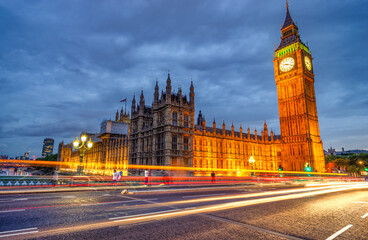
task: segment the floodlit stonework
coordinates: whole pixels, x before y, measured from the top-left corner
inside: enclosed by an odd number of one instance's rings
[[[311,171],[324,172],[325,168],[322,142],[320,137],[314,85],[313,60],[309,48],[301,40],[298,32],[298,28],[294,23],[287,8],[286,18],[281,31],[282,35],[280,43],[274,54],[274,67],[278,98],[281,135],[274,135],[273,130],[269,131],[265,120],[260,136],[256,129],[251,133],[249,127],[243,132],[242,125],[236,132],[232,123],[230,130],[226,130],[225,121],[219,129],[214,119],[211,127],[207,125],[201,110],[195,120],[195,95],[193,81],[190,85],[188,97],[184,95],[180,87],[175,94],[172,90],[170,73],[168,74],[165,89],[160,91],[157,81],[154,90],[154,100],[151,106],[146,105],[143,90],[140,96],[139,102],[133,97],[131,108],[131,119],[122,111],[119,118],[118,111],[115,121],[105,121],[98,141],[91,150],[86,152],[84,165],[86,170],[96,173],[110,173],[114,170],[123,170],[127,174],[128,164],[141,165],[193,167],[192,171],[186,173],[197,175],[207,175],[211,172],[215,172],[217,176],[242,176],[250,173],[241,170],[277,170],[304,171],[307,166],[311,167]],[[71,145],[59,145],[59,160],[70,163],[68,168],[75,169],[79,164],[79,151],[72,151]],[[140,174],[142,170],[130,169],[131,174]],[[253,166],[249,161],[250,157],[255,160]],[[122,127],[121,122],[127,123]]]

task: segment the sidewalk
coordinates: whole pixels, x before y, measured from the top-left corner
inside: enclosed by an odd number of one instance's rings
[[[164,185],[154,185],[150,186],[146,185],[141,185],[129,186],[127,185],[109,186],[77,187],[44,187],[28,189],[8,189],[0,190],[0,195],[23,194],[46,193],[68,192],[85,191],[95,191],[118,190],[127,190],[127,193],[137,195],[142,194],[155,194],[175,192],[181,192],[202,191],[221,190],[237,188],[287,188],[304,187],[304,184],[296,183],[292,183],[287,182],[283,183],[248,183],[226,184],[216,183],[196,185],[179,185],[174,184]]]

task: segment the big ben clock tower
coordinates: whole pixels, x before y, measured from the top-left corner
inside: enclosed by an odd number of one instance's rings
[[[308,166],[312,167],[312,171],[325,172],[325,165],[323,147],[320,136],[315,94],[314,87],[314,76],[312,58],[310,50],[301,40],[298,32],[298,28],[293,21],[290,15],[289,9],[287,4],[286,18],[281,30],[282,35],[280,43],[274,54],[274,61],[275,80],[277,87],[278,102],[282,145],[281,150],[281,157],[284,170],[303,171]]]

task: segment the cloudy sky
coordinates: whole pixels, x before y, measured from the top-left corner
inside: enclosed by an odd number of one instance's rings
[[[54,0],[34,1],[0,0],[0,154],[15,156],[22,155],[28,148],[36,157],[41,154],[42,142],[45,137],[55,138],[55,148],[61,140],[69,142],[82,131],[98,132],[101,120],[113,118],[117,108],[121,107],[120,100],[127,97],[130,105],[133,94],[139,95],[142,88],[148,104],[152,102],[154,85],[157,77],[160,88],[164,88],[168,70],[175,90],[180,86],[185,94],[189,94],[190,78],[194,82],[196,97],[196,113],[201,109],[208,122],[225,120],[228,128],[232,125],[261,129],[265,118],[276,134],[280,134],[279,125],[276,86],[274,81],[273,58],[274,46],[280,43],[280,29],[285,17],[286,9],[284,0],[136,0],[132,1],[96,0]],[[311,0],[305,1],[289,0],[290,12],[299,29],[302,40],[308,43],[314,59],[315,84],[321,136],[324,142],[324,148],[368,149],[368,62],[367,58],[368,16],[366,12],[368,2],[355,0]]]

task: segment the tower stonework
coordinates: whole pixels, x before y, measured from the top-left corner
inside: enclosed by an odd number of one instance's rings
[[[287,7],[286,18],[281,30],[282,35],[280,43],[274,54],[274,64],[275,80],[277,87],[279,113],[281,136],[281,140],[282,164],[285,170],[304,171],[307,164],[312,167],[312,171],[324,172],[325,168],[323,146],[320,136],[315,94],[314,85],[314,76],[311,53],[309,49],[301,40],[298,32],[298,28],[291,18],[288,6]]]
[[[193,155],[193,135],[195,123],[194,122],[194,88],[192,82],[190,88],[189,99],[182,92],[180,87],[176,93],[172,92],[170,73],[166,81],[166,91],[161,93],[161,98],[159,98],[159,89],[157,81],[154,92],[154,100],[151,106],[145,106],[143,91],[141,95],[141,100],[138,106],[135,105],[135,99],[133,99],[132,106],[130,141],[130,155],[129,164],[168,166],[181,166],[190,167],[194,164],[192,163]],[[133,169],[131,172],[134,173]]]

